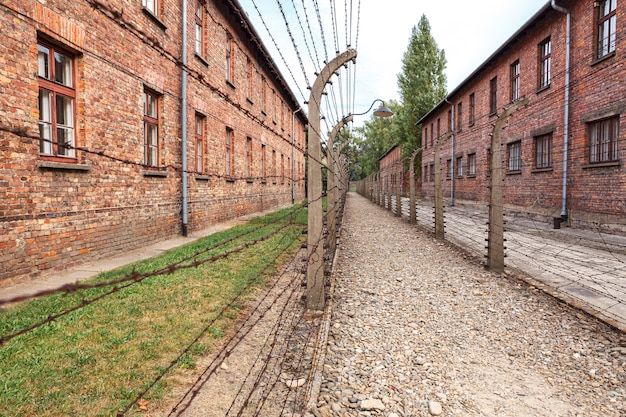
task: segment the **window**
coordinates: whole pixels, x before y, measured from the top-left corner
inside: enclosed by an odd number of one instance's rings
[[[196,1],[195,24],[195,52],[199,57],[204,57],[204,8],[203,3],[199,0]]]
[[[228,34],[226,45],[226,81],[234,85],[234,56],[233,58],[234,50],[234,42],[231,36]]]
[[[39,97],[38,101],[39,111],[40,151],[42,155],[65,157],[75,157],[75,104],[76,94],[74,76],[74,57],[66,52],[51,46],[38,43],[38,57]]]
[[[475,121],[475,95],[476,94],[472,93],[469,96],[469,120],[468,122],[470,126],[474,125]]]
[[[266,153],[266,145],[262,143],[261,148],[261,175],[262,181],[266,181],[267,174]]]
[[[597,37],[598,46],[597,47],[597,57],[601,58],[615,52],[616,42],[616,6],[617,0],[604,0],[599,2],[598,26]]]
[[[273,184],[276,184],[277,168],[277,159],[276,150],[272,150],[272,180]]]
[[[493,115],[497,113],[497,77],[495,77],[490,80],[490,115]]]
[[[476,174],[476,154],[474,153],[470,153],[472,154],[468,154],[468,176],[475,176]]]
[[[249,137],[247,137],[246,142],[246,175],[248,178],[252,178],[253,159],[252,146],[252,139]]]
[[[275,90],[272,90],[272,105],[273,111],[272,116],[272,120],[276,125],[277,113],[278,115],[277,108],[277,99]]]
[[[144,121],[144,164],[149,167],[156,167],[159,163],[158,157],[159,143],[158,118],[159,112],[158,99],[158,95],[151,91],[144,89],[143,97]]]
[[[453,129],[453,116],[451,108],[449,111],[448,109],[448,127],[447,131],[452,131]]]
[[[201,174],[204,170],[204,152],[203,143],[205,119],[206,117],[196,112],[195,121],[195,129],[196,151],[196,171]]]
[[[521,171],[522,167],[521,150],[521,141],[517,141],[511,143],[507,145],[508,157],[508,171]]]
[[[424,142],[424,148],[427,148],[428,146],[428,127],[425,127],[424,129],[424,133],[423,137],[426,139],[422,142]]]
[[[535,169],[544,169],[552,167],[552,133],[542,135],[535,137],[534,141],[535,143]]]
[[[520,99],[520,64],[518,59],[510,67],[510,97],[512,103]]]
[[[451,178],[453,169],[452,163],[452,159],[448,159],[446,163],[446,178],[449,179]]]
[[[281,174],[281,179],[280,183],[283,184],[284,184],[285,178],[285,167],[284,154],[281,154],[280,162],[281,164],[281,168],[280,166],[281,171],[280,176]]]
[[[252,62],[248,56],[247,58],[247,84],[246,89],[247,97],[248,99],[252,99],[253,93],[253,66]]]
[[[142,6],[156,16],[158,16],[158,9],[159,5],[158,2],[160,0],[142,0]]]
[[[589,163],[600,163],[618,161],[619,117],[614,117],[590,124],[589,129],[590,136],[589,141],[590,146],[589,159]]]
[[[428,165],[424,165],[423,170],[423,175],[422,177],[424,182],[428,182],[429,180],[429,167]]]
[[[266,80],[263,76],[261,80],[262,84],[262,91],[261,106],[261,110],[264,114],[266,112],[267,94],[267,85]]]
[[[234,167],[234,131],[230,128],[226,128],[225,145],[225,176],[233,176],[234,172],[233,165]]]
[[[434,162],[431,164],[430,165],[430,181],[434,183],[435,177]]]
[[[462,177],[463,175],[463,160],[462,156],[456,158],[456,176],[458,177]]]
[[[430,125],[430,146],[433,146],[433,143],[435,143],[435,128],[432,122]]]
[[[463,111],[462,102],[459,102],[457,106],[457,130],[458,132],[462,131],[462,115]]]
[[[550,38],[549,38],[540,43],[539,46],[539,89],[545,88],[549,87],[551,80],[551,42]]]
[[[437,139],[439,139],[441,135],[440,130],[441,132],[441,125],[439,117],[437,120]]]

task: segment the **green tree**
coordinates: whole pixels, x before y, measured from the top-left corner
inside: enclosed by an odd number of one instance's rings
[[[403,156],[409,157],[414,150],[422,146],[421,139],[421,129],[414,124],[420,119],[447,95],[447,80],[444,72],[447,63],[444,50],[439,49],[431,33],[431,29],[428,19],[423,14],[418,25],[413,27],[408,46],[403,56],[402,63],[402,70],[398,77],[398,84],[402,104],[396,114],[395,118],[398,140],[403,149]]]

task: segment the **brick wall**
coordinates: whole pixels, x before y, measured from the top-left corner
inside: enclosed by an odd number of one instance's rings
[[[514,37],[450,94],[448,99],[454,106],[455,120],[458,114],[458,105],[462,102],[462,122],[455,121],[454,150],[450,139],[441,148],[441,165],[445,172],[447,160],[452,160],[455,168],[453,180],[442,174],[444,195],[449,200],[454,180],[454,199],[461,201],[487,203],[489,196],[489,173],[488,158],[494,124],[502,110],[511,104],[510,90],[511,64],[520,60],[520,97],[529,99],[529,106],[516,111],[509,119],[502,134],[501,154],[506,175],[504,181],[504,203],[509,211],[542,216],[547,219],[561,214],[563,174],[566,26],[566,15],[553,10],[548,5]],[[616,54],[596,63],[595,18],[598,12],[591,1],[565,1],[558,3],[572,10],[572,38],[569,140],[567,166],[567,212],[571,223],[583,226],[596,226],[591,223],[605,223],[616,231],[626,231],[625,171],[621,160],[610,164],[589,164],[589,122],[611,115],[620,117],[619,155],[623,158],[626,151],[623,138],[625,100],[623,82],[626,70],[620,53],[626,46],[623,34],[625,26],[618,23]],[[423,137],[428,136],[422,162],[423,195],[433,197],[434,185],[430,177],[435,149],[430,141],[431,127],[441,120],[441,135],[447,131],[448,112],[452,107],[444,102],[430,112],[422,121]],[[551,39],[551,82],[548,88],[539,88],[539,44],[547,38]],[[537,167],[535,137],[552,133],[552,164],[546,169]],[[508,147],[513,142],[521,142],[521,169],[509,170]],[[490,115],[490,81],[497,77],[497,114]],[[476,175],[468,175],[467,167],[471,153],[476,157]],[[473,92],[475,99],[475,121],[470,125],[469,100]],[[617,6],[617,22],[626,18],[625,8]],[[464,172],[458,176],[456,161],[462,161]]]
[[[0,49],[0,218],[0,283],[30,278],[150,244],[182,232],[181,75],[181,19],[180,1],[164,1],[156,17],[141,8],[141,1],[61,0],[44,4],[34,0],[14,0],[0,8],[0,31],[4,34]],[[189,232],[202,230],[219,221],[291,204],[291,168],[284,167],[284,178],[261,178],[261,144],[270,153],[274,150],[285,165],[292,160],[292,113],[298,105],[286,84],[240,22],[239,12],[231,3],[207,2],[205,9],[205,47],[202,60],[194,55],[194,9],[188,11],[189,78],[186,128],[188,140]],[[74,56],[75,113],[76,158],[51,158],[39,155],[39,85],[37,53],[38,40]],[[146,88],[158,95],[158,169],[147,169],[144,165],[143,111],[142,95]],[[300,112],[295,118],[296,202],[304,198],[304,128],[306,120]],[[195,113],[204,115],[206,122],[203,133],[204,171],[195,172]],[[261,79],[284,105],[282,113],[261,112]],[[225,45],[227,32],[233,38],[234,82],[225,81]],[[225,173],[225,128],[233,129],[234,170],[229,176]],[[252,178],[247,174],[246,139],[252,139]],[[245,87],[248,71],[247,56],[253,68],[252,98]]]

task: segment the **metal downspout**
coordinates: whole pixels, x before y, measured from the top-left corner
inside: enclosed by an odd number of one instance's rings
[[[555,0],[551,0],[551,5],[553,9],[566,14],[566,59],[565,82],[564,124],[564,138],[563,161],[563,172],[562,195],[562,205],[561,216],[564,220],[568,218],[567,207],[567,187],[568,171],[569,119],[570,93],[570,54],[571,32],[571,11],[562,7],[557,5]]]
[[[187,144],[187,56],[187,0],[182,0],[182,54],[181,59],[182,63],[181,98],[182,96],[181,105],[182,145],[181,157],[182,159],[182,170],[181,174],[182,180],[182,236],[188,236],[188,201]]]
[[[301,112],[302,108],[300,107],[292,113],[292,130],[291,134],[292,138],[292,156],[291,160],[292,164],[291,170],[292,176],[291,184],[292,182],[292,204],[295,204],[295,157],[294,159],[295,149],[295,117],[296,113]]]

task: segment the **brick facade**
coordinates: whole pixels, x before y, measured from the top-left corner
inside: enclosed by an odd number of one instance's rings
[[[454,189],[454,200],[472,203],[487,203],[489,199],[489,155],[492,131],[499,114],[515,100],[528,98],[529,105],[518,110],[509,118],[502,135],[501,153],[505,172],[504,186],[505,206],[509,212],[518,212],[546,219],[561,216],[563,195],[565,119],[564,112],[566,85],[566,14],[555,10],[548,3],[445,99],[420,120],[424,150],[422,161],[422,191],[427,198],[434,194],[433,169],[434,147],[438,137],[453,129],[454,138],[445,142],[440,150],[444,196],[449,199]],[[623,165],[626,148],[623,138],[626,127],[623,115],[626,110],[626,67],[623,52],[626,48],[626,10],[621,2],[617,5],[614,49],[598,60],[598,30],[599,8],[604,2],[561,0],[557,4],[571,11],[571,50],[567,168],[565,211],[571,224],[581,226],[595,226],[600,224],[615,231],[626,231],[626,172]],[[592,155],[592,132],[599,122],[613,123],[620,131],[611,144],[611,153],[600,157]],[[548,39],[551,43],[548,86],[541,86],[542,47]],[[519,95],[515,97],[513,79],[518,79]],[[496,112],[491,114],[492,97],[496,98]],[[520,78],[515,77],[517,62]],[[474,117],[470,108],[473,97]],[[476,168],[470,173],[470,165]]]
[[[297,101],[236,1],[201,2],[201,45],[195,54],[196,1],[187,1],[187,83],[185,128],[187,136],[188,223],[182,224],[182,65],[182,1],[166,0],[156,2],[158,9],[151,11],[151,1],[142,8],[142,0],[58,0],[50,3],[33,0],[8,0],[0,8],[0,117],[0,222],[0,283],[33,277],[150,244],[182,233],[202,230],[220,221],[292,203],[292,161],[295,166],[295,201],[304,199],[306,117],[299,111]],[[73,114],[74,156],[59,155],[40,149],[41,88],[60,88],[51,100],[57,127],[62,126],[61,107]],[[46,51],[58,51],[70,59],[73,84],[67,89],[57,79],[47,83],[42,71],[53,71],[59,76],[65,70],[53,60],[46,70],[39,45]],[[158,132],[153,154],[146,155],[144,96],[146,92],[156,99],[155,127]],[[70,108],[58,98],[71,89],[76,94]],[[226,53],[230,45],[231,81],[226,80]],[[232,132],[230,146],[226,145],[227,129]],[[197,119],[203,120],[201,129],[196,136]],[[227,168],[227,152],[233,153]],[[200,158],[196,144],[203,145]]]

